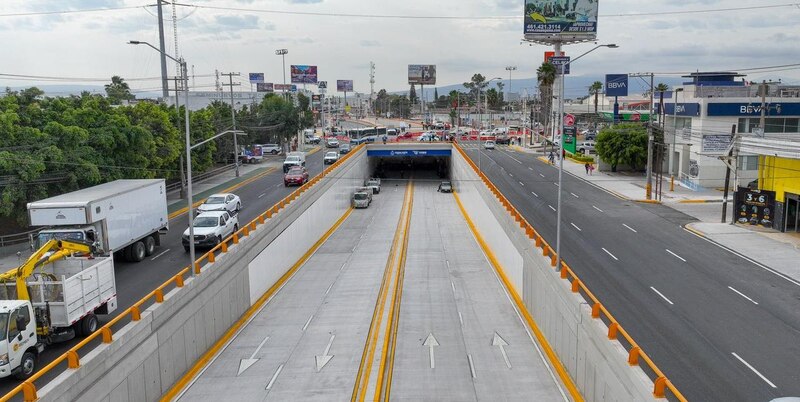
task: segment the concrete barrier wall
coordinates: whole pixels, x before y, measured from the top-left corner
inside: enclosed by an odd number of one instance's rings
[[[452,159],[452,180],[464,207],[485,241],[492,251],[528,310],[584,398],[588,401],[605,401],[609,400],[630,401],[653,400],[653,383],[639,367],[627,365],[627,352],[621,343],[607,339],[607,327],[600,319],[591,319],[591,309],[579,295],[571,292],[566,281],[562,280],[551,266],[549,257],[544,257],[541,252],[529,238],[458,152],[454,152]]]
[[[250,234],[217,258],[215,263],[205,265],[201,276],[187,280],[184,287],[167,292],[163,303],[152,305],[143,312],[140,321],[129,323],[114,333],[114,342],[103,344],[81,357],[81,368],[64,372],[39,391],[40,401],[155,401],[189,370],[195,362],[223,336],[252,304],[259,297],[305,253],[309,246],[317,241],[347,209],[349,200],[347,193],[367,177],[366,152],[362,149],[346,161],[336,170]],[[285,246],[290,242],[294,247]]]

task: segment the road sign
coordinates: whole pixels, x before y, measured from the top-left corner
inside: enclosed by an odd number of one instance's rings
[[[566,114],[564,117],[564,125],[568,127],[570,127],[574,126],[575,122],[575,116],[571,114]]]
[[[570,64],[567,64],[571,61],[569,56],[554,56],[549,58],[550,63],[554,65],[556,69],[557,74],[562,74],[562,69],[564,69],[563,74],[567,75],[570,74]]]
[[[317,85],[318,87],[318,89],[326,89],[327,87],[327,81],[318,81]]]

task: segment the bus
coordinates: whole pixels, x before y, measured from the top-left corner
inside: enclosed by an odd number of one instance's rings
[[[374,127],[366,127],[346,129],[347,137],[354,143],[369,142],[374,142],[378,139],[380,139],[387,135],[387,128],[382,126],[378,126]]]

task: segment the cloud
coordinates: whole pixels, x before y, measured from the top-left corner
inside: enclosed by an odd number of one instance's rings
[[[288,3],[295,4],[314,4],[323,2],[323,0],[287,0]]]
[[[255,29],[259,28],[259,17],[252,15],[246,15],[242,16],[232,15],[219,15],[215,17],[215,22],[222,27],[226,29],[242,30],[243,29]]]
[[[374,40],[361,40],[360,43],[361,46],[366,47],[378,47],[382,44],[378,41]]]

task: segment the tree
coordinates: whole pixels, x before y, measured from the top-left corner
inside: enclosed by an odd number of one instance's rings
[[[412,104],[416,104],[418,99],[417,96],[414,84],[411,84],[409,95],[409,99]]]
[[[491,88],[486,91],[486,100],[490,108],[498,108],[500,105],[500,96],[498,92],[495,88]]]
[[[480,109],[480,97],[484,88],[488,85],[484,76],[479,73],[477,73],[472,76],[470,82],[463,83],[463,86],[469,90],[471,94],[475,95],[475,101]]]
[[[656,84],[655,90],[659,95],[659,115],[663,116],[665,114],[664,109],[664,92],[669,91],[669,85],[662,83]],[[662,117],[660,121],[663,128],[664,123],[664,119]]]
[[[434,89],[434,100],[437,101],[438,101],[439,97],[438,93],[438,89],[436,86]]]
[[[599,94],[603,88],[603,84],[599,81],[594,81],[589,88],[589,95],[594,95],[594,113],[597,114],[598,112],[598,98]]]
[[[611,165],[612,171],[616,172],[618,165],[628,165],[634,170],[643,165],[647,159],[647,148],[648,138],[646,129],[643,125],[636,123],[622,123],[601,130],[596,139],[596,150],[601,160]]]
[[[503,91],[505,84],[499,81],[496,83],[498,95],[497,103],[496,107],[502,107],[504,103],[504,93]]]
[[[556,68],[550,63],[544,62],[537,70],[537,78],[541,100],[540,105],[542,121],[544,122],[545,126],[544,132],[547,133],[550,131],[550,117],[552,108],[553,94],[553,87],[556,77]]]
[[[123,100],[132,100],[136,98],[130,91],[129,85],[125,83],[123,78],[115,75],[111,79],[111,83],[105,85],[105,90],[109,99],[112,104],[121,104]]]

